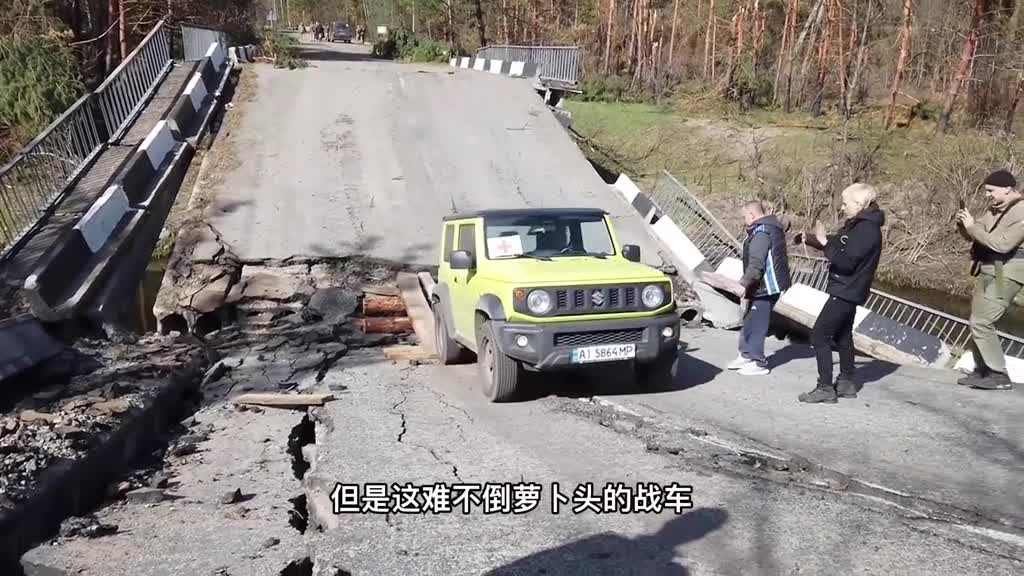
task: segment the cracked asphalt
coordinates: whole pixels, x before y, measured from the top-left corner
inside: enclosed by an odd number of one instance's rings
[[[483,399],[475,364],[448,367],[388,361],[374,348],[329,349],[329,330],[298,346],[279,341],[286,330],[272,323],[262,344],[247,345],[225,358],[229,374],[206,387],[207,403],[196,418],[215,427],[198,452],[173,466],[174,491],[184,498],[151,505],[113,504],[96,515],[124,528],[110,537],[59,541],[38,547],[25,556],[37,574],[162,574],[276,575],[297,559],[310,558],[316,574],[994,574],[1024,574],[1020,481],[1024,460],[1020,391],[998,394],[957,388],[954,373],[861,362],[869,381],[857,399],[830,406],[806,406],[795,402],[815,373],[807,346],[769,340],[774,370],[768,377],[744,378],[719,368],[735,355],[736,333],[705,329],[684,331],[683,372],[674,390],[635,395],[628,374],[599,367],[586,376],[533,380],[533,393],[518,404],[490,404]],[[269,259],[362,253],[407,263],[434,263],[438,222],[453,206],[599,203],[620,216],[621,226],[649,257],[657,253],[634,213],[602,183],[527,86],[473,71],[369,61],[357,47],[322,48],[311,69],[288,71],[252,65],[260,87],[234,137],[249,155],[212,196],[218,241],[252,268]],[[285,385],[334,394],[335,400],[308,412],[315,428],[311,444],[299,447],[311,467],[297,478],[296,447],[303,413],[271,410],[240,412],[221,404],[229,393],[278,389]],[[677,486],[691,486],[691,508],[647,512],[573,513],[572,506],[587,503],[588,484],[597,496],[616,484],[652,483],[678,498]],[[358,506],[380,504],[379,491],[428,486],[429,503],[438,507],[472,485],[489,488],[466,514],[456,500],[452,512],[334,512],[343,501],[340,484],[363,491]],[[265,295],[289,283],[326,286],[280,269],[265,284],[245,286]],[[238,487],[253,498],[233,505],[220,504],[220,496]],[[553,514],[552,483],[569,499]],[[493,511],[526,503],[525,514]],[[612,492],[607,504],[623,505],[623,492]],[[542,489],[535,503],[526,485]],[[318,263],[303,268],[315,277]]]

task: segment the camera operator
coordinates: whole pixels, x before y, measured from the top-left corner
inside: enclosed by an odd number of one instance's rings
[[[1019,247],[1024,239],[1024,203],[1019,203],[1022,197],[1015,178],[1006,170],[999,170],[989,175],[984,182],[990,207],[976,220],[965,208],[958,211],[957,220],[971,241],[972,275],[976,277],[971,307],[970,325],[976,370],[971,374],[959,380],[960,384],[982,389],[1012,389],[1012,384],[1007,374],[1006,362],[995,325],[1004,314],[1024,284],[1024,251]]]
[[[799,401],[807,403],[837,403],[837,396],[852,398],[857,396],[857,386],[854,380],[854,358],[853,327],[857,306],[866,302],[881,255],[882,245],[881,228],[885,221],[885,215],[875,202],[877,191],[871,185],[856,183],[842,191],[842,209],[847,219],[841,228],[833,235],[826,235],[825,227],[820,221],[816,222],[814,234],[799,234],[796,241],[821,249],[829,262],[829,275],[826,290],[829,298],[817,318],[812,331],[812,342],[817,360],[818,380],[814,390],[799,395]],[[839,352],[840,376],[833,382],[832,340]]]

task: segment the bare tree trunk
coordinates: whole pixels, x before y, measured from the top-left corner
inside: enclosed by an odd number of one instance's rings
[[[810,33],[810,39],[808,42],[808,48],[805,53],[800,72],[800,84],[797,95],[798,106],[802,105],[804,92],[807,80],[807,72],[812,52],[818,38],[818,34],[821,27],[821,22],[825,14],[825,0],[818,0],[816,7],[817,11],[810,13],[808,23],[811,24]],[[797,53],[800,50],[804,36],[803,31],[797,45]]]
[[[969,26],[969,30],[962,49],[960,62],[956,76],[950,82],[947,90],[938,129],[946,133],[950,126],[952,113],[956,99],[963,83],[973,65],[977,45],[979,26],[987,4],[986,0],[975,0],[973,13]]]
[[[128,51],[128,41],[127,34],[126,17],[124,7],[124,0],[118,0],[118,18],[119,24],[118,37],[120,41],[120,58],[122,62],[127,57]]]
[[[735,97],[734,85],[737,69],[743,52],[746,6],[742,5],[733,17],[733,33],[734,43],[733,50],[730,51],[728,68],[726,74],[724,85],[726,91],[732,91]]]
[[[714,55],[714,31],[716,27],[714,15],[715,0],[709,0],[709,7],[707,24],[705,34],[705,42],[704,65],[703,73],[705,80],[714,76],[714,67],[713,63]]]
[[[825,81],[828,72],[827,67],[833,27],[835,24],[835,16],[834,12],[835,4],[834,0],[828,0],[828,13],[826,27],[819,46],[818,62],[817,65],[818,70],[814,100],[812,104],[812,113],[815,117],[821,114]]]
[[[502,0],[502,20],[503,36],[505,44],[510,44],[509,32],[508,25],[508,12],[507,0]]]
[[[615,0],[609,0],[609,4],[607,25],[607,29],[603,67],[603,73],[608,75],[609,69],[609,64],[610,52],[613,34],[615,7]]]
[[[679,0],[674,0],[673,12],[670,38],[670,42],[668,60],[668,67],[671,69],[674,53],[674,46],[676,34],[677,18]]]
[[[787,53],[787,48],[791,50],[791,45],[793,41],[792,35],[796,16],[795,11],[798,0],[790,0],[787,4],[784,24],[783,35],[780,44],[779,53],[776,64],[776,73],[773,97],[773,105],[777,105],[779,100],[781,80],[785,57]]]
[[[482,7],[482,0],[473,0],[476,21],[478,30],[480,47],[488,46],[486,37],[485,24]]]
[[[873,0],[869,0],[867,4],[867,10],[861,31],[860,44],[858,50],[857,58],[847,93],[847,101],[845,105],[846,114],[848,117],[852,109],[850,95],[856,95],[859,87],[860,77],[863,69],[866,56],[867,46],[867,36],[872,17],[872,12]]]
[[[912,0],[904,0],[903,13],[903,27],[900,34],[901,42],[900,47],[900,51],[890,93],[890,101],[885,116],[884,124],[886,129],[890,128],[892,121],[897,97],[902,79],[904,74],[904,70],[910,54],[911,46],[912,23],[913,15]]]
[[[791,111],[792,91],[792,81],[793,69],[796,59],[799,55],[808,34],[813,27],[815,32],[822,13],[823,0],[816,0],[816,3],[809,13],[804,25],[793,49],[790,53],[789,61],[787,63],[787,81],[785,107],[786,112]],[[798,0],[794,0],[794,20],[796,10],[798,7]],[[793,24],[795,32],[795,19]],[[811,42],[813,45],[813,37]]]
[[[1024,92],[1024,72],[1018,73],[1018,78],[1016,82],[1016,87],[1012,99],[1008,108],[1007,114],[1004,125],[1004,131],[1008,133],[1012,133],[1012,128],[1015,118],[1016,110],[1019,104],[1022,92]]]

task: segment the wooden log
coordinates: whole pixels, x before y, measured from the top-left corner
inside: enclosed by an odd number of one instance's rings
[[[414,274],[406,273],[398,273],[398,285],[405,303],[407,312],[420,345],[429,352],[433,354],[437,353],[435,345],[433,314],[429,304],[424,296],[420,277]]]
[[[321,406],[328,401],[334,400],[334,396],[330,394],[286,394],[264,393],[251,393],[238,396],[231,401],[235,404],[256,405],[272,407],[300,407],[317,405]]]
[[[371,316],[391,316],[404,315],[406,307],[402,299],[398,296],[390,296],[368,295],[363,298],[363,315],[368,317]]]
[[[737,296],[743,293],[743,288],[738,282],[720,274],[709,272],[700,272],[700,279],[712,287]]]
[[[365,333],[398,334],[407,334],[413,332],[413,326],[411,320],[407,317],[370,317],[357,319],[356,324],[359,329]]]

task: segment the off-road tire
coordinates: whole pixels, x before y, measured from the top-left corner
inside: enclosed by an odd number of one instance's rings
[[[456,364],[463,356],[465,352],[465,348],[449,335],[445,321],[441,303],[436,301],[432,307],[434,327],[435,346],[437,350],[438,356],[442,364],[447,365]]]
[[[501,352],[496,343],[497,337],[490,321],[486,321],[481,325],[477,335],[478,341],[478,364],[482,378],[482,390],[485,396],[492,402],[506,402],[514,399],[518,391],[519,384],[523,378],[523,369],[519,362]]]
[[[643,389],[652,391],[670,389],[678,372],[678,348],[673,348],[671,352],[667,352],[651,363],[636,364],[635,370],[638,386]]]

